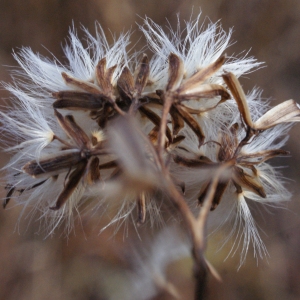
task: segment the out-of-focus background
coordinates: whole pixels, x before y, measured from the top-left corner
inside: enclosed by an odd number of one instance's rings
[[[227,50],[227,54],[238,53],[251,49],[250,53],[267,66],[242,79],[243,85],[247,91],[256,85],[264,89],[263,97],[272,97],[274,104],[292,98],[300,102],[300,0],[294,0],[201,0],[146,0],[142,1],[132,0],[95,0],[91,1],[81,0],[0,0],[0,80],[10,82],[9,66],[17,66],[11,55],[13,49],[17,52],[20,47],[27,46],[44,55],[54,54],[60,61],[64,61],[62,46],[72,25],[78,28],[83,25],[94,33],[94,22],[99,21],[110,38],[112,34],[133,29],[132,42],[145,43],[135,23],[142,23],[141,17],[148,16],[161,25],[167,25],[167,19],[174,27],[177,20],[176,14],[180,13],[181,19],[189,19],[192,13],[196,16],[201,8],[203,19],[207,15],[212,22],[220,20],[225,31],[234,26],[232,41],[238,41]],[[137,235],[127,238],[122,229],[113,237],[110,229],[99,235],[92,222],[83,221],[76,226],[75,231],[67,238],[59,229],[54,236],[46,239],[44,235],[36,233],[35,222],[30,223],[26,219],[18,223],[20,209],[16,207],[6,210],[0,209],[0,299],[123,299],[118,290],[123,291],[129,266],[125,259],[131,253],[130,248]],[[291,137],[286,147],[291,151],[291,157],[279,160],[288,167],[282,170],[285,176],[292,179],[288,186],[294,196],[291,202],[287,204],[287,209],[273,210],[271,214],[264,212],[255,214],[262,232],[262,237],[269,251],[269,258],[258,262],[249,254],[245,265],[237,272],[239,257],[230,258],[223,262],[229,247],[217,253],[212,250],[220,237],[216,236],[210,240],[207,256],[223,278],[223,282],[219,283],[210,277],[207,299],[300,299],[300,293],[300,186],[299,124],[291,132]],[[182,299],[192,299],[193,285],[191,270],[191,259],[183,259],[168,268],[168,279],[179,288]],[[154,299],[173,299],[162,292]],[[149,228],[142,228],[142,237],[148,236]],[[1,153],[1,166],[8,157]],[[8,96],[7,92],[0,90],[1,98]]]

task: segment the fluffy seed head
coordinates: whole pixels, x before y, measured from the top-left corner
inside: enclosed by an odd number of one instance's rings
[[[175,206],[189,226],[194,225],[192,210],[205,210],[208,202],[211,209],[210,216],[222,223],[218,216],[219,207],[227,208],[224,220],[234,219],[231,232],[237,232],[243,239],[235,238],[235,246],[242,245],[241,258],[243,263],[251,241],[256,255],[263,256],[266,251],[247,203],[252,200],[261,203],[285,201],[291,197],[276,170],[268,163],[273,157],[287,155],[286,151],[281,150],[287,140],[287,134],[293,123],[300,121],[300,110],[295,101],[289,100],[270,109],[257,89],[245,94],[238,78],[259,68],[262,64],[247,55],[232,57],[224,52],[230,50],[231,29],[228,34],[222,29],[220,23],[201,25],[199,17],[194,21],[186,22],[184,32],[178,26],[177,30],[165,30],[147,17],[140,27],[153,54],[150,58],[145,54],[137,60],[137,50],[132,54],[127,51],[130,33],[121,34],[110,46],[100,25],[96,24],[96,38],[85,30],[87,46],[82,44],[73,28],[70,32],[69,43],[64,49],[68,62],[65,66],[56,59],[45,58],[28,48],[24,48],[14,56],[22,69],[12,73],[12,83],[3,86],[13,94],[11,109],[1,112],[2,134],[7,142],[2,150],[13,153],[11,160],[3,169],[6,177],[4,206],[8,205],[11,198],[26,207],[31,207],[33,213],[40,212],[50,233],[65,219],[70,230],[74,212],[80,211],[80,206],[93,210],[93,217],[106,206],[107,212],[112,205],[115,214],[109,224],[119,223],[131,216],[137,228],[149,220],[153,221],[164,207],[173,216]]]

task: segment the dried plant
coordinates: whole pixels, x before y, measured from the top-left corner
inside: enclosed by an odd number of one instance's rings
[[[133,215],[136,228],[148,220],[155,221],[160,212],[160,204],[175,206],[189,234],[195,266],[196,298],[201,299],[204,293],[207,270],[218,276],[204,257],[207,218],[217,213],[219,205],[226,209],[222,219],[218,216],[215,221],[221,225],[224,220],[232,223],[229,239],[235,234],[233,253],[240,246],[241,265],[252,242],[255,256],[262,257],[267,253],[247,203],[251,200],[262,203],[286,201],[291,196],[284,186],[280,174],[268,162],[271,158],[288,155],[287,151],[281,149],[287,141],[287,134],[294,122],[300,121],[300,108],[293,100],[286,101],[272,108],[262,99],[259,91],[255,89],[246,96],[238,78],[262,66],[251,56],[230,57],[223,54],[230,44],[231,30],[228,34],[217,24],[200,25],[199,17],[193,22],[186,22],[184,31],[179,30],[166,32],[147,17],[140,29],[147,39],[148,47],[153,53],[151,59],[137,51],[131,54],[127,50],[130,40],[130,33],[122,34],[112,45],[108,44],[102,29],[98,23],[96,37],[91,36],[86,30],[87,46],[82,45],[73,29],[70,33],[70,45],[64,48],[69,63],[66,67],[56,59],[52,60],[33,53],[28,47],[13,55],[21,67],[12,73],[12,84],[3,84],[13,95],[11,108],[2,113],[2,133],[7,141],[3,151],[15,154],[4,168],[6,196],[2,206],[7,207],[11,199],[29,209],[33,216],[37,213],[49,234],[64,221],[67,225],[67,231],[72,230],[73,214],[83,208],[97,214],[111,206],[119,208],[109,225],[123,221]]]

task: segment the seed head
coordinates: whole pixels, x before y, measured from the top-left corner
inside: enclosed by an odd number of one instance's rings
[[[199,25],[199,16],[195,21],[186,23],[184,33],[179,29],[167,32],[147,17],[140,29],[146,38],[149,49],[154,53],[151,57],[128,52],[130,33],[123,34],[109,46],[101,27],[97,24],[96,38],[85,30],[87,45],[83,45],[77,37],[74,29],[70,30],[69,45],[63,48],[69,64],[64,65],[56,59],[52,60],[33,53],[28,47],[13,55],[22,69],[13,73],[13,84],[3,84],[13,94],[13,107],[2,113],[2,133],[8,143],[4,150],[13,153],[11,160],[3,169],[6,173],[6,187],[7,195],[3,202],[5,208],[11,199],[41,214],[51,233],[65,218],[70,227],[73,214],[83,203],[88,202],[96,212],[110,206],[118,206],[118,211],[109,224],[123,221],[133,214],[136,225],[140,226],[149,220],[153,221],[160,213],[162,205],[168,209],[172,206],[179,209],[184,220],[192,227],[197,224],[191,211],[209,205],[211,216],[218,215],[219,206],[228,208],[224,218],[228,220],[234,215],[232,230],[243,236],[245,240],[236,239],[235,245],[242,244],[241,261],[243,262],[251,240],[259,257],[266,252],[247,203],[252,200],[260,203],[284,201],[290,198],[290,193],[286,190],[278,173],[268,162],[275,156],[284,156],[289,153],[281,149],[287,139],[287,134],[293,123],[300,121],[300,108],[294,100],[288,100],[272,108],[263,100],[256,89],[246,95],[238,78],[259,68],[261,64],[249,56],[232,57],[225,54],[225,50],[230,46],[231,29],[228,34],[218,24]]]

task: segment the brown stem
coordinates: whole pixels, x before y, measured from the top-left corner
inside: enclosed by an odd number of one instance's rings
[[[179,211],[188,230],[191,237],[192,243],[192,255],[194,259],[194,276],[196,280],[195,293],[195,300],[204,299],[205,290],[207,279],[207,269],[205,261],[203,255],[203,250],[204,244],[202,238],[205,234],[201,234],[201,229],[198,228],[196,219],[189,208],[186,202],[180,193],[176,188],[170,177],[167,177],[168,191],[173,203]]]
[[[237,147],[233,157],[236,157],[241,150],[243,146],[245,146],[254,135],[255,134],[255,130],[252,128],[248,126],[247,128],[246,135],[242,141],[241,141]]]
[[[128,114],[131,115],[135,115],[137,110],[138,110],[139,106],[140,106],[139,101],[140,95],[135,95],[132,100],[132,102],[129,109]]]
[[[193,232],[196,225],[196,220],[193,214],[189,208],[186,202],[179,191],[178,191],[173,182],[171,178],[166,173],[166,184],[168,188],[167,189],[170,197],[172,201],[175,206],[179,211],[189,231],[192,236],[192,240],[195,240]]]
[[[167,180],[168,190],[171,198],[176,207],[179,211],[186,225],[191,236],[192,244],[193,246],[192,253],[194,260],[194,276],[196,280],[195,293],[195,300],[204,299],[205,295],[207,280],[208,268],[204,258],[204,253],[206,245],[205,238],[205,230],[208,214],[210,210],[216,189],[221,176],[225,171],[231,167],[234,162],[232,161],[228,161],[219,168],[214,175],[212,182],[204,200],[202,207],[196,220],[181,194],[176,188],[170,177],[167,175]]]
[[[196,264],[196,262],[195,261],[194,272],[194,276],[196,281],[195,286],[195,295],[194,299],[196,300],[200,300],[205,299],[207,282],[208,276],[207,277],[208,274],[206,266],[202,264]]]

